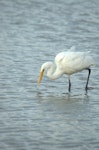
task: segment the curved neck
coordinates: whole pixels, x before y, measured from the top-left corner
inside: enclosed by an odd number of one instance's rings
[[[47,75],[50,79],[54,80],[57,79],[61,76],[62,76],[63,73],[62,72],[53,62],[47,70]]]

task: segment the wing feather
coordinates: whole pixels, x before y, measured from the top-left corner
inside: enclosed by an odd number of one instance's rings
[[[57,55],[56,54],[55,61],[55,62],[58,68],[62,70],[64,70],[62,71],[69,74],[74,73],[78,71],[80,71],[89,67],[93,64],[93,60],[91,56],[89,56],[89,51],[88,53],[86,52],[80,52],[69,51],[65,52],[62,52]]]

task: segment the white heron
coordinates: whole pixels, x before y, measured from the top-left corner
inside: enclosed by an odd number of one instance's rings
[[[66,52],[60,52],[60,53],[56,55],[55,60],[55,62],[51,62],[49,61],[44,63],[41,67],[40,74],[38,80],[36,81],[40,84],[41,81],[45,70],[46,72],[47,77],[51,79],[52,80],[58,79],[60,77],[64,74],[66,74],[68,77],[69,85],[68,90],[70,93],[71,87],[70,75],[74,74],[75,73],[79,72],[83,70],[88,70],[88,75],[86,84],[85,88],[86,92],[88,88],[88,83],[91,71],[91,68],[89,68],[93,65],[95,65],[95,63],[91,55],[90,56],[90,52],[80,52],[72,51],[72,47],[71,50]]]

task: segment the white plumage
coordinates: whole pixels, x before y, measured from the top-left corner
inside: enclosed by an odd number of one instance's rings
[[[88,68],[92,65],[94,65],[94,61],[92,57],[91,57],[89,52],[63,52],[59,53],[57,56],[56,54],[55,61],[56,65],[60,68],[67,74],[71,74],[81,71],[86,68]]]
[[[69,82],[69,92],[71,88],[70,75],[87,69],[88,71],[88,76],[86,85],[85,89],[87,90],[88,88],[88,84],[89,78],[91,71],[90,67],[93,65],[95,65],[95,63],[91,55],[90,56],[90,52],[78,52],[74,51],[74,47],[72,47],[69,51],[65,52],[62,52],[56,55],[55,60],[55,62],[47,62],[45,63],[41,66],[40,75],[38,79],[38,83],[40,83],[42,79],[44,71],[46,71],[46,75],[51,79],[53,80],[58,78],[62,76],[63,74],[67,74]]]

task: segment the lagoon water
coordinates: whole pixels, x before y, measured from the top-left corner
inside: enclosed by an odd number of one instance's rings
[[[70,1],[62,0],[22,0],[1,0],[0,3],[0,150],[99,150],[99,68],[99,0],[68,0]],[[68,84],[67,77],[64,76],[55,81],[50,81],[48,78],[44,77],[40,86],[37,86],[36,82],[39,75],[41,64],[48,60],[53,61],[56,54],[61,51],[65,51],[72,46],[76,46],[77,51],[90,51],[96,62],[96,66],[92,68],[92,72],[90,77],[88,94],[86,94],[84,89],[88,72],[84,71],[71,76],[72,86],[71,93],[68,93]]]

